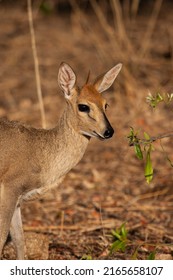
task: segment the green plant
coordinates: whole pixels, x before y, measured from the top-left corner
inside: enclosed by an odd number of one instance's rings
[[[124,252],[127,245],[128,240],[127,237],[128,232],[126,228],[126,224],[124,222],[119,228],[111,231],[111,235],[113,236],[113,242],[110,248],[110,254],[112,254],[112,253],[120,250],[120,251]]]
[[[147,260],[155,260],[156,250],[155,248],[152,252],[150,252],[148,257]]]
[[[146,98],[146,100],[152,108],[156,108],[159,103],[164,102],[166,104],[170,104],[173,98],[173,93],[169,94],[170,93],[164,93],[162,94],[158,92],[157,93],[156,92],[153,96],[150,92]]]
[[[131,257],[132,260],[138,260],[138,256],[139,250],[141,246],[145,246],[145,243],[142,244],[136,247]],[[149,260],[155,260],[156,252],[157,247],[155,246],[154,250],[152,250],[149,254],[146,259]],[[147,244],[146,245],[147,247]]]
[[[87,254],[83,254],[85,255],[82,255],[81,260],[92,260],[92,256]]]
[[[147,183],[150,183],[153,178],[153,170],[151,158],[151,153],[154,149],[153,145],[151,144],[152,142],[151,138],[145,131],[144,134],[144,139],[141,140],[138,136],[139,131],[136,131],[136,133],[132,127],[131,126],[129,135],[127,137],[129,140],[129,144],[130,146],[134,146],[135,153],[138,159],[143,160],[145,157],[145,165],[144,172]],[[141,146],[142,144],[142,148]]]
[[[130,127],[130,132],[128,136],[127,137],[129,142],[129,146],[134,146],[135,153],[138,159],[146,161],[145,162],[144,174],[147,182],[148,183],[152,182],[154,172],[152,164],[151,156],[151,152],[155,150],[154,149],[153,142],[169,137],[173,137],[173,133],[172,132],[154,137],[149,137],[148,133],[144,132],[144,138],[141,138],[137,135],[139,135],[139,130],[135,131],[133,127]],[[150,92],[146,99],[150,106],[155,109],[159,103],[164,102],[165,104],[169,104],[172,102],[173,98],[173,93],[169,94],[170,93],[164,93],[162,94],[158,92],[157,93],[153,95]],[[160,145],[164,154],[165,158],[169,163],[173,168],[173,164],[169,157],[165,151],[161,142],[160,140]]]

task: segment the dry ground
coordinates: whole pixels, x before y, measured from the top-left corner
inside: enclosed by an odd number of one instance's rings
[[[57,85],[57,75],[58,67],[61,61],[66,61],[75,69],[78,76],[79,84],[83,84],[90,68],[92,78],[110,68],[118,62],[123,62],[124,68],[118,78],[113,89],[106,93],[109,105],[108,116],[116,132],[115,136],[107,142],[92,139],[84,158],[68,175],[62,185],[56,191],[49,193],[40,200],[24,204],[22,208],[24,228],[29,259],[79,259],[83,258],[102,259],[147,259],[152,250],[156,250],[156,259],[172,259],[173,243],[173,170],[166,161],[159,144],[156,144],[156,149],[153,153],[153,164],[155,168],[155,178],[149,186],[145,181],[144,174],[144,163],[139,161],[135,156],[126,139],[130,126],[147,132],[152,135],[157,135],[172,130],[172,107],[162,105],[154,113],[148,106],[144,100],[149,90],[172,91],[173,85],[172,73],[173,69],[173,30],[171,30],[173,5],[162,5],[160,14],[152,33],[145,36],[149,22],[151,31],[153,22],[149,20],[150,8],[142,12],[130,23],[126,22],[127,30],[131,45],[116,31],[112,33],[113,20],[104,22],[98,20],[98,16],[90,8],[83,19],[77,7],[74,13],[52,13],[46,16],[38,11],[37,6],[34,7],[34,22],[40,67],[41,81],[46,115],[47,127],[54,126],[61,112],[64,102]],[[37,127],[41,126],[39,106],[37,98],[33,61],[26,7],[14,6],[5,6],[1,3],[0,14],[0,116],[28,123]],[[118,251],[110,254],[110,247],[112,243],[111,230],[120,227],[125,221],[128,232],[128,240],[125,252]],[[9,242],[4,251],[4,259],[15,258],[13,247]],[[167,139],[162,142],[166,150],[172,158],[172,139]],[[139,57],[148,39],[147,51]],[[117,45],[118,40],[122,41],[120,49]],[[109,19],[110,11],[106,10],[107,15]]]

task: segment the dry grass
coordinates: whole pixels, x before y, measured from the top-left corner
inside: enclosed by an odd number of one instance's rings
[[[28,12],[28,18],[30,30],[31,38],[31,42],[33,55],[34,61],[35,74],[37,91],[38,98],[40,106],[40,110],[42,123],[42,127],[45,128],[46,128],[46,122],[45,111],[43,102],[43,98],[42,94],[40,78],[39,65],[37,51],[36,45],[35,34],[34,28],[33,21],[32,9],[31,0],[27,0]]]

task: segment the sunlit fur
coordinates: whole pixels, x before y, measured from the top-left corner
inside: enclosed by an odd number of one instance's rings
[[[80,161],[84,154],[91,137],[96,137],[100,139],[107,139],[113,137],[113,129],[106,117],[105,112],[105,106],[106,102],[101,93],[111,85],[121,69],[121,64],[115,66],[99,78],[96,79],[96,83],[84,85],[81,91],[76,83],[76,75],[70,66],[66,63],[62,63],[59,68],[58,81],[60,87],[66,100],[66,105],[63,113],[55,127],[51,129],[37,129],[14,121],[0,120],[0,258],[9,230],[16,249],[17,255],[17,259],[23,259],[26,255],[20,208],[20,204],[24,201],[30,200],[38,198],[47,191],[58,186],[62,181],[67,173]],[[89,106],[89,112],[80,112],[77,104],[85,104]]]

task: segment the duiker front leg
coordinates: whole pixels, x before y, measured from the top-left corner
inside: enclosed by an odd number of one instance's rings
[[[6,185],[2,184],[0,186],[0,258],[1,260],[2,252],[3,248],[7,238],[8,233],[9,233],[11,221],[16,205],[17,201],[17,194],[13,193],[12,194],[11,188],[8,187],[10,186],[4,186]]]
[[[25,257],[25,246],[23,230],[22,223],[20,207],[20,204],[18,204],[15,209],[12,219],[11,223],[10,232],[12,239],[13,242],[15,246],[17,254],[17,259],[19,260],[23,260]]]

